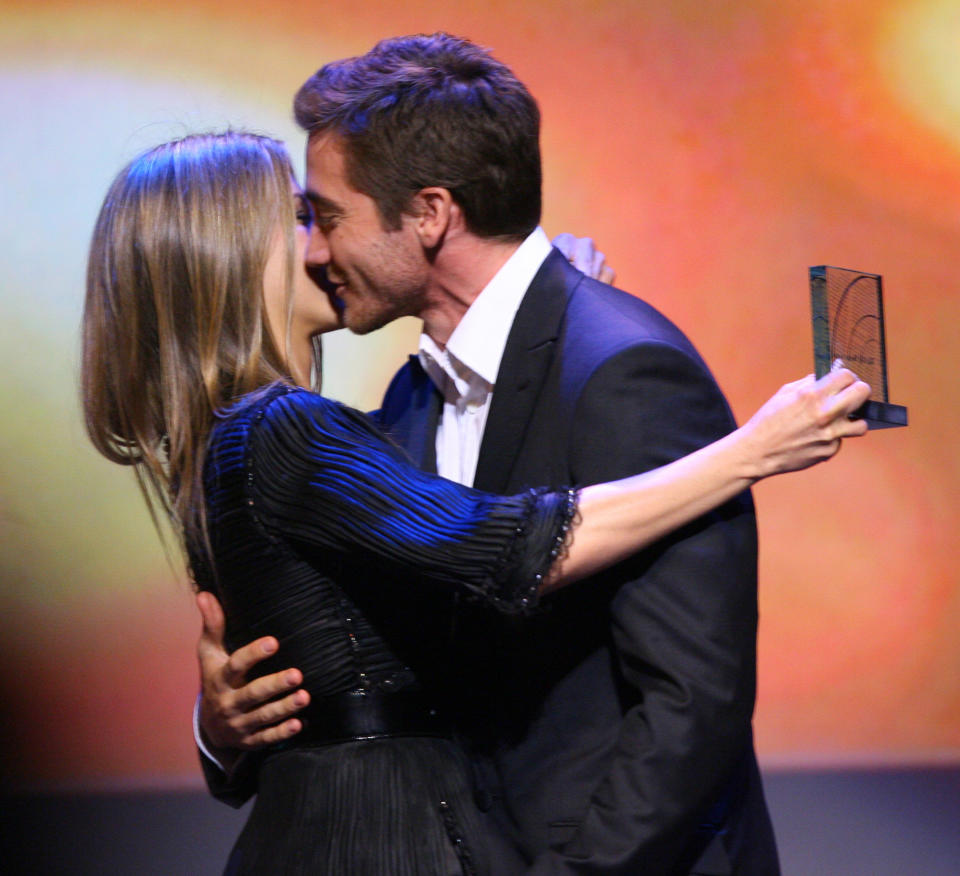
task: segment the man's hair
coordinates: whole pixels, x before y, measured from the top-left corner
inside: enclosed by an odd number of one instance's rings
[[[430,185],[446,188],[463,211],[468,229],[479,236],[521,240],[538,225],[541,211],[540,114],[535,100],[507,66],[493,58],[487,50],[447,33],[384,39],[365,55],[324,65],[301,87],[294,100],[295,120],[312,136],[333,133],[344,145],[348,182],[375,201],[385,227],[396,229],[415,192]]]

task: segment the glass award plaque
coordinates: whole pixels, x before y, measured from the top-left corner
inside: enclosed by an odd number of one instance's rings
[[[829,372],[838,360],[872,387],[871,397],[852,417],[865,419],[871,429],[907,426],[907,408],[889,402],[882,297],[882,279],[880,275],[829,266],[818,266],[809,268],[814,344],[815,372],[818,379]]]

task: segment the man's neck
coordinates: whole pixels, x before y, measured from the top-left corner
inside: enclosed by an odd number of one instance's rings
[[[430,286],[427,293],[427,303],[419,314],[424,324],[424,330],[440,347],[444,347],[465,313],[490,281],[520,246],[520,242],[506,242],[480,238],[470,234],[462,234],[445,241],[438,251],[433,267]]]

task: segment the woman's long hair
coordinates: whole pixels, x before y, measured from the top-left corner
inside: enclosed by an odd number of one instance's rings
[[[269,331],[263,297],[263,275],[269,248],[279,226],[287,237],[288,332],[294,260],[295,212],[291,196],[292,171],[285,147],[276,140],[248,133],[230,132],[222,134],[194,135],[156,147],[135,158],[115,179],[100,211],[91,243],[82,327],[82,398],[86,429],[95,447],[109,460],[133,467],[157,528],[159,509],[187,544],[208,547],[202,476],[208,438],[217,414],[239,396],[268,383],[289,378],[289,370]]]

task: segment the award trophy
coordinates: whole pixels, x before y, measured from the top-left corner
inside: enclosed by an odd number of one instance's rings
[[[838,360],[872,387],[871,398],[851,416],[866,419],[869,429],[907,426],[907,408],[888,401],[888,392],[881,276],[873,274],[828,266],[818,266],[809,268],[814,342],[815,372],[818,378],[829,372]]]

